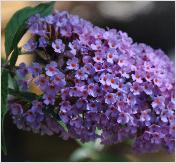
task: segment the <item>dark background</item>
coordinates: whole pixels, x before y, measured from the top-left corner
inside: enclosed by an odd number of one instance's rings
[[[89,20],[95,25],[102,27],[106,27],[115,28],[127,32],[131,38],[132,37],[135,42],[141,42],[150,45],[154,48],[160,48],[165,51],[170,58],[174,60],[175,46],[175,2],[130,2],[123,2],[117,1],[119,2],[57,2],[54,8],[61,10],[66,10],[73,14],[79,15],[79,16]],[[12,122],[11,118],[7,115],[5,122],[5,127],[4,127],[7,146],[8,153],[7,157],[2,154],[2,161],[69,161],[70,154],[76,149],[80,146],[73,140],[65,141],[56,136],[42,136],[19,130],[16,127]],[[103,158],[104,160],[99,161],[118,161],[120,155],[124,154],[128,156],[129,161],[174,161],[174,155],[167,154],[164,150],[158,153],[141,155],[134,154],[129,147],[120,144],[106,147],[100,154],[104,152],[107,154],[107,158]],[[10,10],[11,5],[15,6],[15,2],[3,2],[2,15],[8,12],[5,10]],[[5,18],[2,16],[2,41],[4,36],[4,25],[3,21],[6,22]],[[35,5],[40,2],[28,2],[24,5]],[[87,161],[96,161],[98,160],[87,159]],[[21,7],[18,6],[16,10]],[[17,5],[20,5],[19,1]]]

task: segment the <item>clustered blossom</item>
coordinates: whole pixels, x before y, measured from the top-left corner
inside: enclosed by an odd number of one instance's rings
[[[28,107],[26,103],[25,109],[22,103],[11,101],[11,104],[9,105],[9,109],[11,113],[13,121],[19,129],[22,129],[26,131],[32,131],[35,133],[39,133],[42,135],[46,134],[49,135],[57,134],[61,133],[63,138],[66,139],[68,137],[64,130],[57,124],[55,120],[54,120],[48,116],[46,116],[42,109],[43,109],[44,106],[43,103],[36,100],[34,100],[33,102],[32,100],[31,108],[28,108]],[[25,110],[27,107],[28,109],[29,110]]]
[[[124,32],[113,29],[105,29],[94,26],[89,22],[76,16],[71,15],[64,11],[62,12],[55,12],[47,17],[33,16],[28,20],[29,31],[32,33],[32,37],[24,47],[28,51],[33,51],[37,49],[45,52],[48,57],[47,64],[34,63],[27,68],[23,62],[17,69],[17,74],[21,77],[31,74],[32,80],[40,89],[42,93],[41,98],[30,103],[23,102],[17,100],[9,102],[9,108],[13,119],[18,128],[26,130],[31,130],[36,133],[46,134],[50,135],[60,133],[62,137],[67,137],[79,139],[83,142],[94,140],[100,138],[102,144],[112,144],[124,141],[129,139],[133,140],[133,147],[135,151],[142,152],[153,152],[163,148],[167,149],[170,153],[174,151],[175,112],[174,91],[174,65],[162,50],[154,50],[149,46],[141,43],[137,44]],[[54,120],[44,112],[45,108],[53,110],[58,121],[63,121],[68,128],[67,132]]]

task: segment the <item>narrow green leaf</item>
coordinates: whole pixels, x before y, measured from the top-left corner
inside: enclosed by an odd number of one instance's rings
[[[5,44],[6,56],[10,55],[11,51],[12,53],[13,47],[15,47],[20,40],[23,35],[25,32],[25,27],[24,23],[27,19],[28,18],[32,15],[31,12],[32,8],[30,7],[26,7],[16,12],[12,17],[8,23],[5,29]],[[21,30],[19,33],[20,28]],[[23,33],[22,31],[23,29]]]
[[[2,134],[2,138],[1,143],[2,149],[5,155],[7,154],[6,146],[5,142],[4,129],[3,123],[5,118],[5,116],[7,112],[7,105],[8,89],[8,71],[4,69],[2,72],[1,77],[1,124]]]
[[[9,73],[8,87],[12,89],[16,89],[14,90],[19,91],[19,84],[18,84],[16,79],[13,75]]]
[[[32,101],[40,98],[41,97],[36,95],[36,94],[29,92],[23,92],[17,91],[13,89],[9,88],[8,90],[10,95],[16,96],[17,97],[28,101]]]
[[[39,6],[33,7],[26,7],[16,12],[12,17],[8,23],[5,29],[5,43],[6,57],[8,57],[15,47],[17,47],[18,42],[19,42],[26,31],[27,30],[26,21],[29,17],[38,13],[39,14],[42,16],[46,16],[46,15],[50,14],[53,9],[54,5],[54,2],[47,2],[49,3],[44,3],[37,5]]]
[[[1,99],[2,97],[1,102],[1,114],[2,116],[6,114],[7,110],[7,102],[8,88],[8,71],[5,69],[3,69],[1,76]]]
[[[15,47],[11,57],[10,60],[10,66],[15,66],[17,60],[20,50],[16,47]]]
[[[1,58],[1,65],[4,65],[6,63],[5,58]]]

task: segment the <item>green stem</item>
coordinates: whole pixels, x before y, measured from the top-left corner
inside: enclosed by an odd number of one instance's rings
[[[50,109],[51,108],[46,108],[45,111],[46,114],[52,118],[63,128],[65,132],[68,132],[68,129],[66,125],[65,126],[65,122],[64,124],[63,122],[58,120],[56,113],[55,114],[52,108]]]
[[[84,146],[84,142],[83,144],[80,140],[76,139],[74,140],[82,147]]]

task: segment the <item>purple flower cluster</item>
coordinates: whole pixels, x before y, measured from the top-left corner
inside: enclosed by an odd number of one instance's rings
[[[64,131],[50,118],[42,112],[42,107],[52,106],[58,116],[58,120],[62,120],[66,125],[68,129],[67,137],[79,139],[83,142],[94,140],[100,137],[102,144],[112,144],[124,141],[129,139],[133,140],[133,149],[139,152],[150,152],[165,148],[170,152],[174,151],[175,112],[174,89],[174,65],[162,50],[155,50],[144,44],[133,43],[133,40],[124,32],[113,29],[103,29],[93,25],[89,22],[76,16],[70,15],[66,12],[54,12],[53,14],[43,18],[38,15],[31,17],[28,21],[29,30],[32,34],[32,39],[23,47],[28,51],[32,51],[38,49],[45,52],[51,59],[50,63],[46,65],[35,63],[28,68],[22,63],[17,70],[18,74],[23,77],[27,74],[31,73],[33,79],[42,92],[42,99],[39,101],[33,101],[29,110],[17,102],[10,104],[10,110],[15,123],[20,128],[48,134],[61,132],[62,136]]]
[[[22,129],[26,131],[31,131],[35,133],[39,133],[42,135],[46,134],[49,135],[57,134],[61,133],[63,138],[65,138],[67,137],[67,133],[57,124],[57,122],[45,114],[42,109],[43,109],[44,106],[42,102],[35,100],[31,102],[33,103],[32,104],[29,108],[28,104],[18,103],[13,101],[13,102],[11,101],[9,105],[9,109],[11,113],[13,121],[19,129]]]

